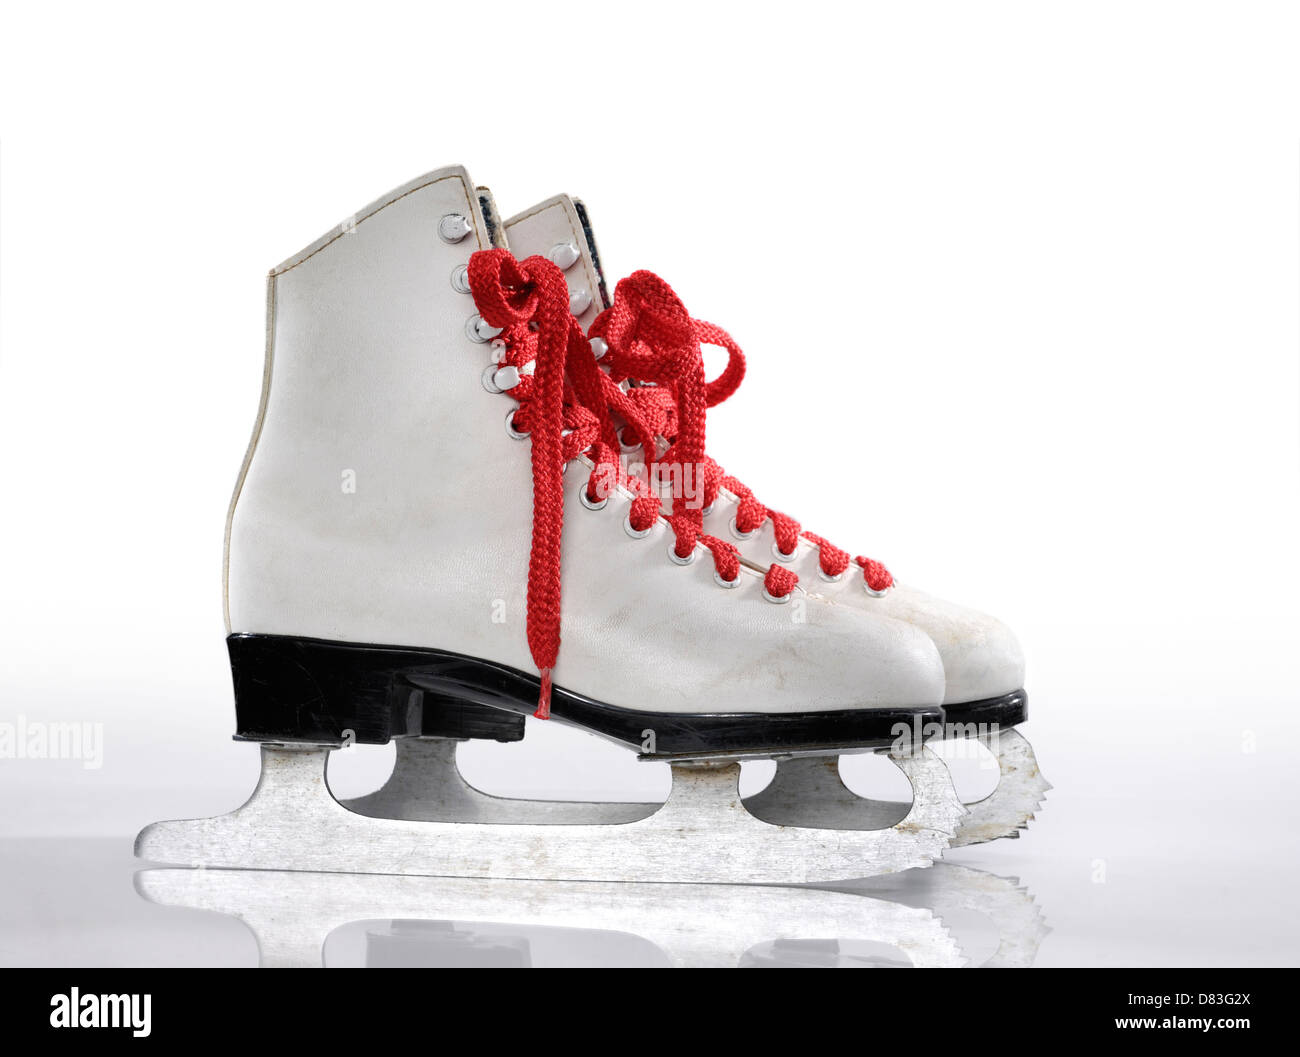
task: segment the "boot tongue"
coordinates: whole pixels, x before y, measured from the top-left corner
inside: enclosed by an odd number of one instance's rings
[[[476,201],[481,214],[492,248],[508,248],[505,230],[498,211],[495,200],[489,188],[482,186],[475,189]]]
[[[566,195],[557,195],[505,221],[506,242],[512,253],[520,259],[535,255],[546,257],[563,270],[569,289],[573,313],[585,331],[610,301],[588,212],[583,203]]]

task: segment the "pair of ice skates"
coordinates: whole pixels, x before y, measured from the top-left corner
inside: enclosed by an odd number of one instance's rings
[[[637,271],[608,295],[586,210],[561,196],[502,224],[489,193],[453,167],[403,185],[271,272],[268,288],[268,344],[262,406],[231,507],[226,546],[226,603],[239,739],[262,742],[263,774],[253,798],[230,816],[149,826],[136,841],[142,858],[193,865],[584,880],[810,883],[925,866],[949,846],[1017,835],[1046,791],[1027,742],[1011,729],[1026,718],[1022,653],[1000,623],[897,583],[882,563],[851,555],[768,506],[706,455],[706,410],[732,394],[744,373],[743,355],[725,330],[692,318],[666,282]],[[672,765],[674,784],[667,804],[576,804],[498,799],[467,786],[455,768],[454,744],[468,738],[518,740],[533,709]],[[398,739],[397,767],[383,790],[344,807],[331,796],[323,771],[334,747]],[[997,755],[1002,777],[992,797],[966,808],[924,737],[977,736]],[[911,805],[863,800],[839,781],[835,758],[846,752],[887,752],[913,785]],[[736,786],[742,759],[777,759],[774,782],[742,803]],[[700,343],[726,348],[728,369],[707,381]]]

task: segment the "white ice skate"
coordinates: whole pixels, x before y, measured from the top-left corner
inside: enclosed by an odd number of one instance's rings
[[[878,563],[850,557],[827,541],[803,531],[796,521],[760,505],[741,482],[718,473],[704,527],[735,544],[752,563],[777,561],[791,567],[814,595],[912,623],[935,640],[945,667],[944,736],[970,738],[992,754],[998,766],[998,786],[982,800],[968,803],[953,846],[1016,836],[1032,820],[1050,786],[1041,774],[1029,742],[1014,727],[1028,717],[1023,654],[1015,637],[1000,621],[900,584]],[[472,789],[455,770],[454,745],[399,745],[395,769],[385,787],[357,804],[357,810],[389,818],[453,819],[468,814],[561,813],[566,819],[639,818],[651,805],[558,805],[548,802],[503,801]],[[907,803],[866,800],[845,787],[833,757],[795,757],[780,760],[772,784],[744,803],[753,814],[774,823],[874,829],[898,822],[907,812]],[[506,221],[506,236],[517,256],[543,255],[564,271],[572,314],[588,330],[610,301],[588,212],[581,203],[561,194]],[[619,437],[625,454],[654,447],[661,457],[667,444],[661,432],[677,415],[669,385],[630,388],[627,399],[637,404],[637,418],[650,425],[655,437]],[[704,333],[728,347],[733,365],[711,394],[722,399],[740,383],[745,361],[729,336],[708,325]],[[607,343],[599,337],[594,345],[608,364]]]
[[[782,565],[743,559],[732,544],[702,531],[703,514],[687,495],[662,517],[660,497],[621,471],[607,383],[569,310],[576,307],[559,266],[538,257],[521,262],[494,244],[503,232],[489,195],[452,167],[399,187],[273,271],[268,282],[268,344],[262,405],[227,523],[227,615],[239,739],[262,743],[263,775],[248,804],[219,818],[153,824],[137,837],[137,855],[162,863],[267,869],[660,882],[823,882],[923,865],[943,852],[964,813],[941,760],[899,730],[940,721],[944,681],[942,659],[928,636],[904,621],[822,601]],[[372,818],[340,805],[330,793],[324,767],[332,747],[418,736],[516,738],[533,708],[673,767],[674,788],[666,804],[643,816],[590,820],[537,811],[507,820]],[[850,751],[887,752],[912,782],[914,800],[876,830],[834,828],[807,806],[797,824],[748,812],[736,795],[739,759],[831,756]],[[685,466],[704,460],[702,430],[677,448]],[[704,399],[692,374],[676,386],[683,400]]]

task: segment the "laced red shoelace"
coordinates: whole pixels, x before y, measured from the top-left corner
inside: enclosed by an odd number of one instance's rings
[[[853,562],[862,568],[867,588],[881,593],[893,585],[894,579],[884,564],[861,555],[855,558],[823,537],[804,530],[797,520],[762,504],[745,484],[725,472],[703,449],[705,411],[732,396],[743,379],[746,364],[740,347],[722,327],[691,318],[668,284],[651,272],[641,271],[618,283],[613,304],[592,323],[591,336],[604,339],[610,348],[601,362],[608,370],[607,402],[627,423],[625,429],[645,451],[653,481],[658,465],[683,463],[688,457],[697,468],[703,507],[712,506],[721,487],[737,496],[736,532],[751,533],[771,519],[776,544],[783,554],[793,555],[801,536],[818,548],[820,569],[828,577],[840,577]],[[728,352],[728,366],[714,382],[705,383],[701,343],[719,346]],[[793,588],[792,572],[774,564],[768,574],[768,591],[779,598]],[[671,446],[658,456],[657,437],[663,436]],[[703,517],[697,503],[693,512],[696,533]],[[627,380],[638,383],[625,392],[617,383]],[[674,517],[685,517],[678,513],[675,489]]]
[[[569,310],[569,293],[561,269],[540,255],[519,262],[507,250],[493,249],[472,254],[467,277],[479,313],[488,324],[502,329],[503,366],[514,366],[521,375],[509,394],[521,404],[511,419],[514,430],[530,435],[533,483],[533,525],[527,589],[527,639],[541,678],[537,718],[548,718],[554,668],[561,640],[561,544],[564,512],[563,473],[566,464],[584,452],[594,464],[586,486],[588,498],[599,501],[620,485],[635,495],[628,518],[634,531],[647,531],[660,515],[660,498],[643,482],[624,473],[619,463],[619,443],[611,412],[611,394],[622,392],[598,366],[587,339]],[[689,427],[678,431],[674,458],[695,466],[697,478],[704,463],[704,413],[709,391],[704,381],[702,357],[690,317],[666,284],[641,281],[626,289],[621,310],[597,320],[623,362],[658,380],[688,414],[679,416]],[[739,574],[739,558],[735,546],[701,533],[702,510],[683,496],[668,521],[676,537],[674,553],[685,559],[698,541],[711,551],[719,577],[731,583]],[[784,595],[792,589],[797,577],[774,566],[769,575],[769,593]],[[634,407],[620,401],[624,419],[638,437],[647,433]]]
[[[620,375],[654,383],[663,398],[659,406],[670,410],[675,428],[671,445],[655,462],[655,471],[668,466],[673,477],[672,524],[676,537],[675,556],[686,559],[697,542],[710,550],[720,577],[730,583],[739,575],[739,555],[734,545],[701,531],[711,462],[705,453],[705,413],[710,400],[726,398],[718,395],[734,382],[727,375],[711,384],[705,381],[700,329],[670,286],[651,272],[639,271],[617,283],[613,305],[594,320],[589,335],[606,343],[605,361]],[[617,384],[617,378],[601,374],[606,380],[606,402],[625,421],[625,428],[654,450],[655,427],[642,416],[655,406],[643,399],[638,406]],[[770,568],[764,585],[773,597],[786,597],[797,582],[797,575],[780,568]]]

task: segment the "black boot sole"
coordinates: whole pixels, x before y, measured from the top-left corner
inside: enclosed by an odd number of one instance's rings
[[[998,729],[1010,729],[1028,719],[1028,695],[1023,688],[997,697],[943,706],[947,737],[972,737]]]
[[[535,711],[539,690],[539,678],[497,663],[440,650],[360,644],[276,635],[234,634],[227,638],[235,689],[238,739],[267,742],[384,744],[396,737],[431,736],[517,741],[523,737],[525,716]],[[679,713],[633,710],[596,701],[555,686],[550,707],[552,719],[582,728],[652,758],[679,758],[715,754],[775,755],[882,748],[891,745],[901,733],[943,722],[942,709],[911,707],[781,713]]]

